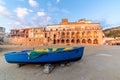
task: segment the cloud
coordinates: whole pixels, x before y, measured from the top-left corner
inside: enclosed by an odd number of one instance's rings
[[[29,0],[29,2],[30,6],[34,7],[38,7],[40,5],[34,0]]]
[[[32,22],[31,21],[32,25],[32,26],[36,27],[40,27],[41,26],[42,27],[46,25],[47,25],[47,24],[51,19],[51,17],[44,11],[40,11],[36,13],[38,14],[31,18]],[[39,16],[39,17],[38,18],[38,16]]]
[[[28,11],[31,12],[35,12],[33,10],[29,9]]]
[[[107,27],[112,25],[110,24],[108,24],[105,19],[100,19],[102,20],[98,19],[100,20],[95,20],[95,22],[99,22],[102,28],[106,28]]]
[[[6,7],[0,5],[0,15],[6,16],[10,16],[11,14],[6,8]]]
[[[16,12],[16,16],[14,16],[14,13],[9,12],[7,8],[1,5],[0,6],[0,16],[5,17],[5,18],[10,20],[11,21],[7,23],[4,25],[9,26],[10,26],[8,30],[8,28],[9,27],[7,27],[8,31],[10,29],[15,28],[20,28],[26,26],[31,26],[31,21],[28,22],[25,18],[27,14],[28,15],[29,12],[34,12],[30,9],[24,8],[20,8],[20,7],[15,9],[14,12]],[[16,18],[17,15],[18,18]]]
[[[24,19],[26,15],[27,15],[29,10],[26,8],[19,8],[21,7],[17,8],[13,11],[16,12],[18,18],[19,17],[20,19]]]
[[[38,22],[40,26],[43,26],[47,24],[47,21],[48,23],[51,19],[51,17],[49,16],[44,16],[46,17],[42,17],[40,21]]]
[[[59,1],[61,0],[56,0],[57,3],[61,2]]]
[[[39,12],[37,12],[37,15],[41,17],[45,16],[47,14],[43,11]]]

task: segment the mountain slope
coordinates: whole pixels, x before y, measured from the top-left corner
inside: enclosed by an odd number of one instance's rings
[[[104,33],[106,37],[112,37],[117,38],[115,37],[120,37],[120,26],[118,27],[116,27],[103,30]]]

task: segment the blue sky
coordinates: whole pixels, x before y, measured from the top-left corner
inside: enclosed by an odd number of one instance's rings
[[[7,32],[11,29],[16,28],[34,27],[39,27],[44,26],[47,24],[53,24],[60,23],[61,19],[64,18],[68,18],[70,22],[71,21],[77,21],[80,19],[87,19],[92,20],[101,24],[102,28],[106,28],[111,27],[120,26],[120,0],[0,0],[0,26],[1,26],[5,27]]]

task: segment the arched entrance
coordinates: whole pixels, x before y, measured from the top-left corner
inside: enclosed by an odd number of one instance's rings
[[[95,30],[94,32],[94,36],[97,36],[97,32]]]
[[[91,36],[91,32],[89,30],[87,33],[88,38],[89,37]]]
[[[86,43],[86,40],[84,39],[83,38],[82,43]]]
[[[70,36],[70,32],[67,32],[67,35],[66,35],[68,39]]]
[[[98,40],[96,39],[94,39],[93,42],[93,44],[98,44]]]
[[[62,32],[61,34],[62,38],[65,38],[65,32]]]
[[[47,37],[47,33],[45,33],[45,39]]]
[[[93,40],[89,39],[86,41],[90,44],[93,42],[91,41]]]
[[[71,34],[72,39],[74,37],[75,33],[73,31]]]
[[[70,35],[70,32],[67,32],[67,35]]]
[[[53,43],[54,44],[56,44],[56,40],[54,38]]]
[[[71,43],[74,43],[74,39],[73,40],[72,38]]]
[[[65,33],[63,32],[60,34],[65,35]]]
[[[77,38],[76,43],[79,44],[80,42],[79,38],[78,40]]]
[[[77,34],[77,37],[80,37],[80,32],[75,33]]]
[[[67,38],[66,43],[70,43],[70,40],[68,39]]]
[[[54,38],[56,38],[56,35],[54,33]]]
[[[50,41],[50,37],[48,37],[47,41],[49,42]]]
[[[61,41],[61,43],[64,43],[65,42],[63,38]]]
[[[82,37],[85,37],[85,32],[82,32]]]
[[[58,43],[61,41],[58,39],[57,42]]]

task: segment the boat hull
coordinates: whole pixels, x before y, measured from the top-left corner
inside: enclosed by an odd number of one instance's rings
[[[5,56],[6,61],[9,63],[30,63],[34,64],[39,63],[37,64],[41,63],[39,64],[44,63],[42,64],[46,63],[44,64],[49,63],[56,63],[70,61],[75,61],[81,59],[83,55],[84,49],[84,47],[77,47],[72,50],[64,51],[55,52],[51,52],[49,53],[34,59],[29,59],[27,52],[30,50],[28,50],[20,52],[16,52],[18,53],[14,52],[6,53]]]

